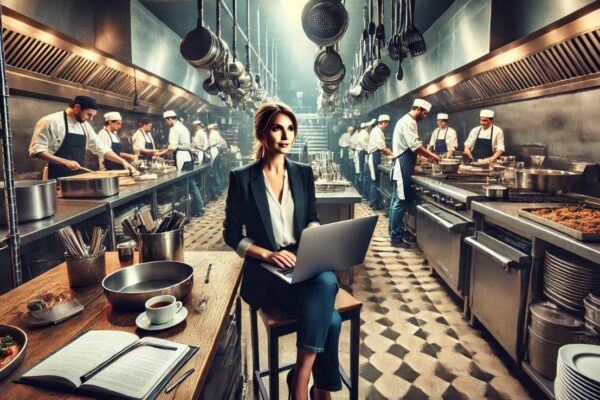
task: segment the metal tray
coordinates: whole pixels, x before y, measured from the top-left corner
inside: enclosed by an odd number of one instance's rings
[[[76,176],[60,178],[58,180],[61,192],[63,198],[100,198],[113,196],[119,193],[119,180],[118,176],[109,176],[94,178],[83,178]]]
[[[563,225],[542,217],[537,216],[531,212],[542,209],[551,209],[565,207],[561,205],[561,206],[550,207],[546,206],[545,207],[525,208],[519,210],[519,215],[545,226],[552,228],[578,240],[586,242],[600,242],[600,233],[586,233]]]

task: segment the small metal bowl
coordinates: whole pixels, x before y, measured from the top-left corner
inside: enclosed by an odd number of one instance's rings
[[[15,326],[10,325],[0,324],[0,336],[11,335],[15,341],[21,345],[21,348],[17,356],[11,360],[8,364],[1,368],[0,369],[0,380],[4,379],[9,375],[21,364],[24,359],[28,340],[25,332],[19,328]]]
[[[114,272],[103,279],[102,284],[105,295],[114,308],[126,310],[144,310],[144,305],[147,300],[157,295],[173,295],[178,300],[183,300],[191,291],[193,287],[193,267],[186,263],[175,261],[154,261],[132,265]]]

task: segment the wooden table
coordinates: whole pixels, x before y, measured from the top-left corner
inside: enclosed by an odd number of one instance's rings
[[[101,285],[80,289],[70,289],[65,262],[0,297],[0,323],[19,326],[28,334],[28,341],[25,360],[11,375],[0,383],[0,399],[72,399],[78,396],[11,382],[48,354],[65,345],[77,335],[89,329],[121,330],[135,333],[139,336],[154,336],[197,346],[199,350],[171,381],[193,366],[196,371],[168,395],[161,393],[160,399],[186,399],[199,397],[215,353],[220,334],[228,324],[228,316],[236,299],[241,277],[243,260],[232,252],[185,252],[185,261],[194,267],[194,288],[184,302],[190,313],[184,322],[172,328],[158,332],[145,332],[136,327],[135,320],[139,312],[120,312],[113,309],[104,296]],[[27,328],[20,318],[27,312],[27,303],[43,291],[56,293],[69,292],[83,303],[85,308],[81,314],[57,325],[34,329]],[[108,252],[106,258],[107,274],[121,268],[116,252]],[[201,312],[195,311],[195,305],[204,299],[207,304]],[[212,263],[209,284],[204,283],[208,263]]]

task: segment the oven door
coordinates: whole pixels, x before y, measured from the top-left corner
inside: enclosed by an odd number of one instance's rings
[[[510,246],[482,232],[476,232],[475,236],[466,237],[465,242],[472,248],[470,270],[470,306],[473,316],[482,323],[485,327],[505,349],[516,362],[520,357],[520,340],[523,327],[529,269],[531,265],[531,257],[517,249]]]
[[[457,295],[464,297],[466,273],[465,274],[466,261],[463,241],[467,233],[470,222],[455,215],[431,203],[424,203],[417,206],[417,219],[416,223],[417,243],[425,255],[432,268],[438,273]]]

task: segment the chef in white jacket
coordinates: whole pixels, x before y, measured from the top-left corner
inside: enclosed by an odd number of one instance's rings
[[[451,157],[458,146],[457,134],[455,130],[448,125],[448,114],[444,113],[437,113],[437,121],[438,127],[432,133],[428,148],[441,157]]]
[[[492,163],[505,152],[504,134],[502,129],[498,126],[494,124],[494,111],[485,109],[480,111],[480,125],[471,130],[467,139],[464,144],[464,152],[472,161],[481,160],[487,162]]]
[[[98,133],[99,140],[103,145],[111,147],[112,151],[121,157],[121,158],[133,161],[136,157],[132,154],[123,152],[120,138],[118,133],[122,126],[122,118],[119,112],[112,111],[104,114],[105,123],[103,128]],[[121,170],[125,168],[122,165],[109,160],[105,160],[103,155],[98,154],[100,169],[103,170]]]
[[[176,166],[178,171],[186,170],[190,170],[192,167],[191,142],[191,135],[189,130],[178,119],[177,114],[172,109],[163,113],[163,117],[166,124],[170,127],[168,141],[168,148],[162,154],[169,154],[174,153],[175,155]]]
[[[379,202],[378,179],[379,178],[378,167],[381,162],[381,157],[382,153],[388,155],[392,154],[391,150],[386,147],[385,132],[390,123],[390,116],[386,114],[383,114],[378,117],[378,125],[373,128],[370,133],[367,151],[368,153],[368,162],[370,177],[369,200],[369,204],[373,210],[377,210],[381,209]]]
[[[404,224],[404,216],[415,198],[411,186],[411,176],[415,168],[417,153],[434,162],[439,162],[441,158],[425,148],[419,136],[417,122],[425,118],[431,108],[431,104],[423,99],[415,99],[410,111],[406,114],[396,123],[393,134],[392,149],[394,160],[391,172],[392,188],[392,194],[390,204],[389,221],[390,237],[393,246],[408,248],[412,246],[417,241],[414,237],[406,228]]]
[[[202,122],[199,120],[193,120],[192,124],[194,132],[194,136],[192,140],[192,149],[197,155],[197,163],[201,165],[205,159],[211,158],[206,156],[209,149],[209,143],[207,133],[203,126]]]
[[[354,126],[349,126],[346,132],[343,133],[338,140],[338,144],[340,148],[340,162],[343,176],[349,176],[350,150],[350,141],[352,136],[354,132]]]

